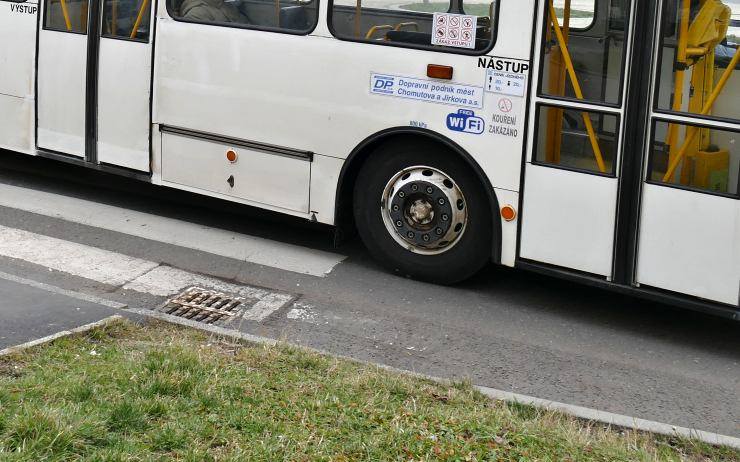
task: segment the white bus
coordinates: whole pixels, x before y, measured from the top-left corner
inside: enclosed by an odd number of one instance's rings
[[[739,71],[740,0],[256,0],[0,0],[0,148],[134,177],[144,181],[276,211],[338,227],[354,227],[375,258],[401,275],[447,284],[465,279],[490,262],[576,279],[595,285],[740,319],[740,75]]]

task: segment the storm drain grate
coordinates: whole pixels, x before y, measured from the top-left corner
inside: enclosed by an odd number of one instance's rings
[[[245,301],[244,298],[195,287],[186,290],[178,296],[167,301],[159,310],[159,311],[180,317],[200,322],[211,324],[217,321],[229,319],[239,313],[239,307],[243,305]]]

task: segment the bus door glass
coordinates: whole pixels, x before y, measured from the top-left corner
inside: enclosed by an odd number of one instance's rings
[[[38,135],[37,142],[39,149],[82,158],[90,162],[119,166],[149,172],[150,87],[151,77],[151,0],[44,0],[42,4],[43,16],[39,33],[38,70]]]
[[[663,0],[660,10],[660,28],[656,43],[653,98],[645,180],[643,188],[637,260],[637,283],[683,293],[736,306],[740,287],[740,104],[740,0]]]
[[[625,59],[629,38],[628,34],[632,9],[630,0],[548,0],[541,3],[537,69],[538,81],[530,109],[528,155],[525,170],[520,258],[577,270],[609,278],[612,273],[614,235],[622,144],[622,126],[624,118],[624,80],[630,61]]]

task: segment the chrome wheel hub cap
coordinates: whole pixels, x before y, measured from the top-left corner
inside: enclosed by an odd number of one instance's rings
[[[457,243],[465,231],[468,219],[466,202],[462,192],[454,181],[446,174],[432,167],[415,166],[398,173],[386,184],[381,202],[381,212],[386,229],[396,242],[405,248],[416,253],[431,255],[446,252]]]

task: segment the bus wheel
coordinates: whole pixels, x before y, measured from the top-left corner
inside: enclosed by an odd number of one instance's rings
[[[401,275],[436,283],[451,284],[464,280],[476,273],[490,260],[493,228],[489,202],[478,176],[454,154],[431,147],[409,144],[390,145],[371,156],[362,167],[354,191],[354,212],[357,228],[365,244],[376,259]]]

